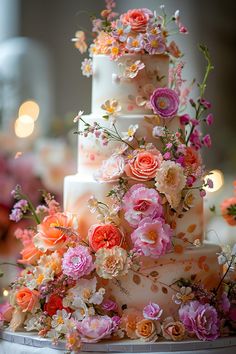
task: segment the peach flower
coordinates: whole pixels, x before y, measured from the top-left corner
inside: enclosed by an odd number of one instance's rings
[[[70,228],[72,225],[72,219],[67,217],[64,213],[57,213],[56,214],[45,217],[42,223],[38,225],[37,229],[38,233],[34,236],[33,241],[36,247],[45,252],[48,250],[52,251],[56,250],[60,248],[66,243],[67,239],[67,235],[65,231],[55,227]]]
[[[162,154],[156,149],[152,149],[150,150],[138,152],[136,156],[130,160],[128,162],[126,166],[125,167],[125,171],[128,177],[129,177],[133,179],[143,181],[147,181],[153,179],[156,175],[158,169],[163,159]]]
[[[138,337],[136,333],[137,323],[140,322],[143,318],[142,312],[134,308],[124,309],[121,319],[121,321],[120,325],[121,329],[125,330],[126,333],[129,338],[133,339],[137,339]]]
[[[137,32],[145,32],[149,19],[153,17],[153,14],[149,9],[143,8],[139,9],[132,9],[125,13],[121,16],[121,20],[123,24],[131,26],[131,30]]]
[[[20,289],[19,289],[17,293],[16,294],[16,301],[17,305],[21,308],[22,312],[27,312],[27,311],[31,312],[37,307],[39,299],[39,292],[35,290],[30,290],[29,288],[25,287]]]
[[[32,242],[31,244],[24,248],[21,252],[22,259],[18,260],[18,263],[26,264],[35,265],[37,261],[43,254],[43,252],[42,252],[37,248],[35,246]]]
[[[236,196],[224,200],[221,204],[221,211],[222,215],[226,221],[229,225],[234,226],[236,225]]]
[[[153,321],[149,319],[143,319],[137,323],[136,328],[136,333],[137,337],[146,342],[155,341],[158,339],[156,327],[154,321]]]
[[[168,47],[168,50],[170,54],[176,58],[182,57],[181,56],[182,54],[180,50],[175,42],[176,41],[171,41],[171,42]]]
[[[169,317],[165,319],[162,325],[162,331],[164,338],[169,339],[167,340],[179,341],[183,340],[185,336],[185,327],[182,322],[178,321],[173,321],[175,320],[171,317]]]
[[[188,173],[186,174],[191,174],[197,171],[197,169],[201,166],[202,162],[201,156],[200,155],[196,150],[191,147],[187,147],[185,150],[184,157],[184,170]]]

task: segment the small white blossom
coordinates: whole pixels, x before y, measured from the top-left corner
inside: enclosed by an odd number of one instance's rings
[[[122,136],[123,140],[132,141],[136,132],[137,131],[139,127],[138,124],[134,124],[136,125],[130,125],[127,132],[122,132]]]
[[[80,120],[84,113],[85,112],[80,110],[77,115],[78,116],[74,117],[73,122],[76,123]]]

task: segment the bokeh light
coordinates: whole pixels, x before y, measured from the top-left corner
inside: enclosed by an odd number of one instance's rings
[[[34,129],[34,120],[31,116],[27,115],[22,115],[24,116],[20,116],[15,122],[15,133],[17,137],[21,138],[25,138],[29,136],[33,133]]]
[[[40,110],[39,106],[35,101],[29,100],[22,103],[19,109],[19,111],[18,115],[21,116],[27,115],[31,117],[36,121],[39,115]]]
[[[208,178],[210,178],[212,180],[213,184],[213,188],[209,188],[207,185],[205,188],[205,190],[208,192],[215,192],[217,191],[223,186],[224,182],[224,177],[223,173],[219,170],[216,169],[211,171],[210,172],[205,178],[205,183]]]

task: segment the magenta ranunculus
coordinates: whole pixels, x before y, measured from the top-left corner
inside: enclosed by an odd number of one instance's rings
[[[92,273],[91,272],[94,268],[92,257],[88,248],[84,246],[80,245],[76,247],[68,249],[63,258],[62,265],[63,273],[72,278],[76,280],[84,276],[85,275]]]
[[[179,310],[179,318],[183,323],[186,329],[190,334],[194,334],[201,340],[214,340],[219,337],[219,321],[217,312],[215,308],[208,303],[202,304],[198,301],[192,301],[182,306]]]
[[[85,317],[82,321],[77,324],[77,329],[82,342],[87,343],[95,343],[104,338],[109,338],[114,329],[114,324],[112,319],[108,316],[102,316],[96,315],[98,316],[93,316]]]
[[[167,88],[157,88],[152,94],[150,100],[151,105],[153,109],[154,113],[158,114],[162,118],[166,119],[174,117],[177,113],[179,105],[179,97],[175,91],[171,89]]]
[[[125,218],[132,227],[137,227],[141,220],[146,217],[154,218],[163,216],[163,209],[161,203],[160,197],[158,193],[155,189],[151,188],[147,188],[144,184],[134,184],[123,197],[123,208],[125,212]]]
[[[147,217],[142,220],[141,221],[137,229],[131,234],[131,238],[135,249],[140,251],[144,256],[149,256],[152,258],[158,258],[162,255],[167,254],[165,253],[171,249],[171,238],[173,234],[172,230],[169,225],[164,223],[164,221],[160,218],[152,219]]]
[[[147,306],[145,306],[143,310],[143,314],[144,318],[152,320],[159,320],[163,312],[163,311],[158,304],[150,302]]]

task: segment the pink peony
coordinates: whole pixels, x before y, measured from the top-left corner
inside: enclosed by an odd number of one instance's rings
[[[192,301],[182,306],[179,310],[179,316],[185,327],[190,334],[194,334],[201,340],[216,340],[219,336],[219,321],[217,312],[215,308],[207,303],[203,305],[198,301]]]
[[[152,188],[148,188],[142,184],[134,184],[129,190],[123,197],[123,208],[125,212],[125,218],[132,227],[137,227],[139,223],[143,218],[148,217],[153,218],[157,217],[161,217],[163,213],[163,210],[158,192]]]
[[[96,315],[98,316],[90,316],[85,318],[80,322],[78,323],[77,328],[80,338],[81,336],[81,341],[87,343],[95,343],[104,338],[109,338],[113,330],[114,326],[113,321],[110,317],[106,316],[102,316]]]
[[[159,320],[163,312],[163,311],[158,304],[150,302],[147,306],[145,306],[143,310],[143,314],[144,318],[154,320]]]
[[[87,247],[80,245],[76,247],[68,249],[63,258],[62,265],[63,273],[72,278],[76,280],[86,275],[90,274],[94,267],[91,254],[90,253],[88,247]]]
[[[171,89],[167,88],[157,88],[152,94],[150,99],[150,103],[154,112],[155,113],[159,115],[160,117],[165,119],[174,117],[177,114],[179,105],[179,98],[175,91]]]
[[[153,14],[149,9],[143,8],[139,9],[132,9],[125,13],[121,16],[121,20],[124,25],[128,25],[130,26],[132,31],[139,32],[145,32],[149,19],[153,17]]]
[[[140,250],[143,255],[152,257],[153,258],[158,258],[162,255],[167,254],[165,253],[171,249],[171,244],[172,230],[169,225],[164,223],[162,219],[158,218],[153,220],[150,218],[144,218],[140,223],[137,229],[131,234],[131,238],[134,244],[134,248]]]
[[[150,150],[138,152],[136,156],[133,157],[135,158],[130,159],[125,167],[125,171],[128,177],[132,178],[133,179],[143,181],[147,181],[153,179],[155,176],[158,168],[159,168],[163,158],[160,152],[156,149],[152,149]]]

